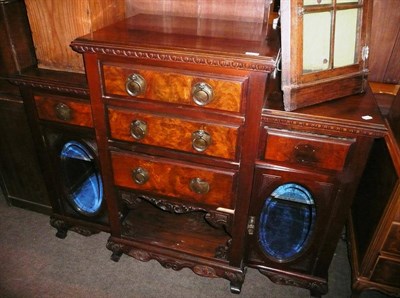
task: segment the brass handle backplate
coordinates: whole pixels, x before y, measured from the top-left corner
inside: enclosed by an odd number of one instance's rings
[[[213,88],[208,84],[203,82],[199,82],[201,83],[196,83],[192,88],[192,98],[195,103],[200,106],[204,106],[208,104],[213,100],[214,96]]]
[[[192,145],[195,150],[199,152],[203,152],[204,151],[208,148],[211,143],[211,137],[209,133],[204,130],[199,130],[192,133]]]
[[[149,180],[149,174],[147,170],[141,167],[136,167],[132,172],[132,178],[135,183],[141,185],[145,183]]]
[[[129,75],[126,80],[125,87],[127,93],[131,96],[136,96],[140,95],[144,93],[146,89],[146,82],[144,78],[139,74],[134,73],[134,74]]]
[[[202,179],[197,177],[190,180],[189,184],[190,190],[198,194],[207,194],[210,190],[210,186],[208,182]]]
[[[130,127],[130,133],[133,138],[137,140],[143,139],[146,136],[147,132],[147,124],[145,121],[139,120],[135,120],[131,122]]]
[[[318,161],[317,157],[316,156],[316,148],[310,144],[299,144],[294,147],[294,156],[297,162],[302,163],[314,163]]]
[[[61,103],[57,103],[55,107],[55,113],[57,118],[64,121],[70,121],[72,117],[72,111],[70,107],[66,104],[59,102]]]

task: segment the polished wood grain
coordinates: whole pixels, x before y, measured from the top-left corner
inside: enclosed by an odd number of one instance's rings
[[[216,229],[208,225],[204,220],[204,212],[197,212],[193,213],[177,215],[161,211],[144,202],[129,213],[127,217],[124,221],[124,237],[147,243],[152,242],[156,242],[159,246],[177,251],[183,253],[195,254],[211,260],[215,258],[216,249],[220,246],[224,246],[229,239],[229,237],[223,229]],[[208,246],[203,244],[208,242]],[[156,222],[153,218],[157,218]]]
[[[235,177],[235,172],[223,171],[215,169],[206,169],[193,164],[179,163],[169,160],[122,153],[112,152],[111,156],[114,175],[114,181],[116,185],[133,189],[138,191],[153,192],[162,195],[183,200],[188,202],[217,207],[232,208],[234,199],[233,188]],[[189,186],[190,180],[194,178],[201,178],[209,183],[210,189],[208,193],[204,194],[198,194],[193,192]],[[145,183],[141,185],[137,184],[132,178],[132,171],[139,167],[146,169],[149,174],[149,180]]]
[[[302,165],[339,171],[343,170],[350,147],[356,141],[353,139],[343,139],[299,133],[299,132],[270,129],[267,129],[267,135],[266,146],[264,154],[264,159],[272,161],[287,162]]]
[[[246,78],[216,79],[211,78],[205,74],[197,74],[193,75],[182,73],[178,73],[171,70],[144,69],[139,66],[136,68],[120,67],[105,64],[103,67],[103,72],[105,91],[105,95],[114,95],[129,96],[126,90],[125,85],[128,76],[135,73],[140,75],[145,79],[147,86],[145,93],[136,97],[148,100],[154,100],[178,104],[183,104],[193,106],[199,106],[192,100],[192,88],[194,84],[204,82],[208,84],[212,87],[214,95],[213,99],[210,103],[203,106],[205,108],[224,110],[232,112],[240,112],[244,86]]]
[[[156,146],[194,153],[198,153],[192,146],[192,133],[199,130],[203,130],[209,133],[211,137],[211,143],[207,149],[201,154],[223,158],[232,159],[236,159],[237,153],[237,143],[239,127],[230,125],[216,124],[205,121],[199,121],[187,120],[159,114],[152,114],[138,111],[134,111],[112,108],[108,108],[108,114],[111,138],[126,141]],[[130,125],[135,120],[141,120],[146,122],[148,133],[143,139],[139,140],[134,139],[131,134]]]
[[[93,123],[90,104],[86,102],[76,100],[66,97],[47,95],[35,95],[34,97],[37,111],[39,119],[54,121],[69,124],[88,127],[93,127]],[[71,115],[71,119],[64,120],[57,116],[56,108],[58,104],[63,104],[67,106],[70,110]]]
[[[240,19],[248,21],[252,21],[263,22],[268,11],[264,0],[248,0],[244,1],[240,0],[194,0],[190,1],[180,0],[162,0],[150,1],[141,0],[137,1],[126,1],[127,11],[127,15],[131,16],[139,12],[143,13],[173,15],[187,16],[204,18],[223,19],[232,19],[230,20]]]
[[[71,0],[67,1],[49,0],[25,0],[26,5],[37,57],[39,62],[39,67],[47,69],[80,72],[84,72],[83,60],[81,56],[70,49],[69,45],[72,40],[78,37],[91,32],[121,19],[125,16],[125,9],[124,0]]]

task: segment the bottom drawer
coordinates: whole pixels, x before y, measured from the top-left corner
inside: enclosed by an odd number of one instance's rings
[[[114,175],[114,183],[118,186],[154,194],[176,198],[188,202],[199,204],[232,209],[233,205],[233,197],[234,193],[233,188],[235,184],[236,172],[202,167],[189,163],[177,162],[163,158],[157,158],[135,154],[131,154],[118,152],[112,152],[111,156]]]
[[[391,286],[400,288],[400,260],[396,260],[388,259],[383,257],[379,257],[374,269],[371,279],[372,281]]]

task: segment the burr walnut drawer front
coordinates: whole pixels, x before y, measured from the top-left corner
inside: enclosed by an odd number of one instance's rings
[[[208,123],[207,121],[195,121],[155,114],[109,107],[108,112],[109,123],[111,138],[124,141],[133,142],[194,153],[199,153],[211,156],[229,159],[235,159],[236,157],[238,132],[239,126]]]
[[[123,67],[105,64],[102,66],[103,74],[104,93],[108,96],[118,95],[117,96],[140,98],[144,100],[150,100],[182,105],[195,106],[232,112],[241,112],[242,108],[242,100],[246,78],[236,77],[213,78],[202,74],[183,73],[179,73],[173,70],[159,69],[149,69],[141,67],[134,68]]]
[[[236,175],[235,171],[220,170],[201,167],[188,163],[176,162],[171,160],[118,152],[112,152],[111,156],[114,175],[114,182],[117,186],[160,195],[175,198],[193,203],[209,205],[225,208],[232,208],[234,183]]]
[[[65,123],[80,126],[93,127],[91,108],[89,103],[87,102],[77,100],[66,97],[55,96],[51,95],[34,95],[37,113],[39,118],[43,120],[47,120]]]
[[[343,169],[351,146],[356,141],[353,139],[336,138],[325,136],[267,128],[266,147],[264,153],[264,158],[271,161],[286,162],[310,166],[339,171]]]

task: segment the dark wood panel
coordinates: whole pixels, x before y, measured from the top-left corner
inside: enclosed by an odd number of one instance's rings
[[[30,129],[26,118],[22,102],[15,98],[0,97],[0,134],[2,137],[0,144],[0,174],[3,178],[5,195],[12,205],[30,209],[45,213],[50,213],[50,204],[41,171],[39,166],[35,148],[34,147]]]
[[[29,23],[27,18],[25,5],[23,0],[18,0],[16,1],[0,1],[0,38],[1,42],[0,51],[0,74],[10,74],[15,72],[19,72],[28,67],[36,64],[36,60],[34,52],[34,48],[29,28]]]
[[[400,21],[400,17],[399,0],[374,0],[373,14],[371,36],[370,56],[369,67],[370,71],[369,80],[374,81],[390,83],[400,83],[400,70],[398,62],[400,58],[400,29],[399,25]]]

